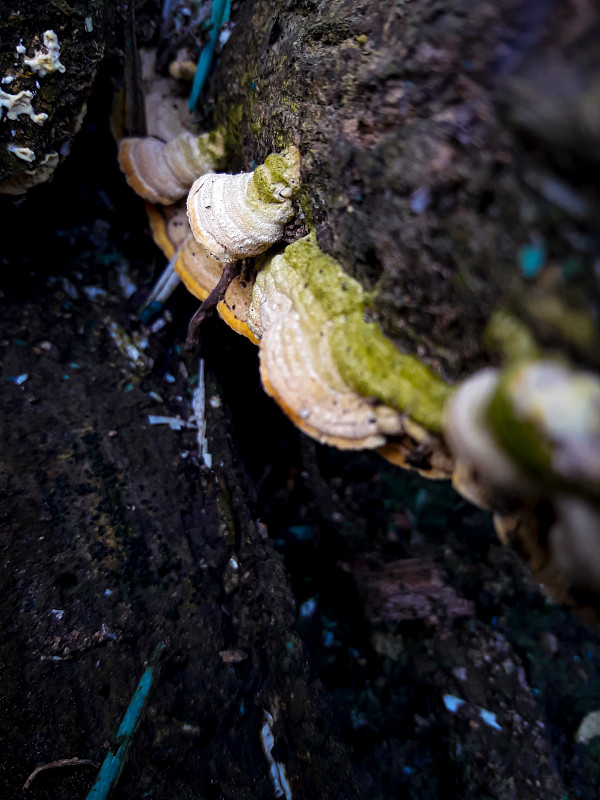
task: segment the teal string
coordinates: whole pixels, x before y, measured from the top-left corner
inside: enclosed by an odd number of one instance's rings
[[[201,92],[208,77],[213,59],[214,51],[218,39],[219,33],[224,24],[228,21],[230,13],[231,0],[213,0],[210,24],[209,39],[201,51],[195,75],[189,100],[189,109],[192,113],[195,109]]]
[[[166,646],[164,643],[160,643],[153,652],[149,660],[148,665],[140,680],[118,730],[111,750],[107,755],[100,769],[97,779],[87,796],[87,800],[107,800],[114,789],[123,770],[132,738],[139,721],[153,682],[155,667]]]

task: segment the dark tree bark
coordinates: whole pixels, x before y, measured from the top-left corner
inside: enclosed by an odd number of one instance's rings
[[[597,172],[600,150],[594,97],[600,81],[596,47],[599,21],[597,3],[507,0],[492,4],[465,0],[450,3],[438,0],[391,3],[349,2],[253,2],[241,6],[235,29],[216,70],[209,99],[217,103],[216,118],[229,132],[228,142],[235,167],[248,168],[285,143],[300,145],[302,177],[317,228],[319,244],[366,286],[377,288],[376,309],[386,332],[403,349],[417,354],[451,379],[461,378],[495,356],[485,347],[484,330],[494,309],[508,309],[524,319],[541,341],[596,368],[600,362],[597,327],[599,291],[593,265],[597,246]],[[549,268],[530,274],[527,261],[534,254]]]
[[[114,8],[102,0],[98,2],[85,0],[81,2],[29,3],[10,3],[10,13],[4,14],[0,25],[0,77],[5,103],[11,103],[10,97],[25,92],[30,92],[29,103],[34,113],[15,113],[16,108],[4,107],[0,126],[0,192],[17,194],[48,178],[60,161],[68,154],[73,136],[80,128],[95,75],[107,48],[107,39],[112,37],[110,22],[115,23]],[[44,34],[48,31],[54,32],[60,49],[59,61],[47,71],[27,64],[26,60],[48,51],[44,44]],[[11,150],[12,146],[23,148],[18,155]],[[39,120],[39,115],[47,115],[46,120]]]

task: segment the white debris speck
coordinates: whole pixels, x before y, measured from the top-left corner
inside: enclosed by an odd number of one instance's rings
[[[221,407],[221,400],[219,396],[215,395],[212,395],[209,400],[209,404],[211,408],[216,409]]]
[[[575,735],[575,741],[578,743],[583,744],[600,735],[600,710],[596,710],[589,713],[584,717],[579,726]]]
[[[164,378],[164,380],[168,383],[172,384],[176,382],[176,378],[171,374],[169,373],[165,373]]]
[[[100,632],[102,637],[115,641],[117,640],[116,634],[109,629],[104,623],[102,623]]]
[[[462,682],[466,682],[467,678],[467,671],[465,667],[458,667],[452,670],[453,674],[456,678]]]
[[[230,37],[232,33],[232,29],[224,29],[219,33],[219,44],[222,48],[226,44]]]
[[[411,210],[418,215],[427,209],[431,201],[431,195],[428,187],[420,187],[410,194],[409,202]]]
[[[264,722],[261,731],[261,745],[269,766],[269,773],[273,786],[274,792],[276,797],[283,797],[287,800],[292,800],[292,793],[291,788],[287,780],[285,767],[282,763],[275,761],[272,755],[272,750],[275,744],[272,729],[274,722],[272,715],[263,709]]]
[[[25,373],[17,376],[12,376],[9,378],[11,382],[19,386],[23,384],[28,378],[28,375],[29,374]]]
[[[107,292],[103,289],[99,287],[91,286],[84,286],[83,290],[88,299],[93,302],[103,299],[107,298]]]
[[[52,609],[49,614],[59,621],[64,617],[65,611],[61,609]]]
[[[26,52],[26,48],[22,45],[22,41],[21,39],[19,45],[16,46],[16,51],[17,55],[21,55],[25,53]]]
[[[163,317],[159,317],[150,327],[151,333],[156,333],[166,326],[167,322]]]
[[[452,713],[456,713],[460,707],[464,705],[466,701],[462,699],[455,696],[447,694],[443,696],[443,701],[446,709]]]
[[[496,714],[480,707],[478,710],[482,721],[491,727],[501,732],[502,728],[497,721]]]
[[[139,369],[147,369],[152,367],[153,363],[152,359],[148,358],[142,351],[148,342],[135,331],[131,337],[116,321],[106,318],[105,322],[109,335],[123,356]]]
[[[89,16],[85,18],[85,31],[89,33],[93,31],[93,23],[92,18],[93,17]]]
[[[168,425],[173,430],[180,430],[187,428],[195,429],[196,426],[192,423],[176,417],[161,416],[155,415],[148,415],[148,423],[151,425]]]
[[[310,410],[306,408],[304,408],[300,410],[299,415],[302,419],[307,419],[310,415]]]
[[[306,619],[312,617],[315,611],[316,611],[317,603],[315,598],[310,598],[300,605],[299,611],[300,617]]]
[[[208,450],[208,441],[206,435],[205,402],[204,360],[200,358],[198,376],[198,385],[193,394],[192,403],[192,407],[195,419],[198,429],[198,446],[199,454],[204,464],[208,469],[212,468],[212,456]]]
[[[6,85],[11,83],[15,80],[15,76],[6,76],[2,78],[1,83]]]
[[[26,114],[34,123],[42,125],[48,118],[48,114],[44,113],[36,114],[32,106],[33,92],[26,90],[13,94],[7,93],[0,89],[0,116],[2,112],[2,108],[6,110],[6,118],[12,120],[16,120],[19,115]]]
[[[43,35],[43,46],[41,50],[37,50],[32,58],[24,58],[23,63],[33,71],[39,73],[40,77],[56,72],[64,73],[67,69],[60,63],[60,46],[58,38],[53,30],[48,30]]]

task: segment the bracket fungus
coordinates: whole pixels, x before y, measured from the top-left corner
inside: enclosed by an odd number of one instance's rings
[[[441,408],[452,389],[415,358],[401,353],[383,334],[376,322],[365,322],[367,296],[360,284],[345,273],[333,259],[321,251],[313,233],[285,247],[284,253],[272,257],[257,275],[248,321],[260,340],[261,377],[266,390],[303,431],[322,442],[349,449],[374,448],[386,445],[390,436],[412,441],[411,431],[422,440],[413,444],[416,451],[426,436],[432,445],[441,429]],[[400,460],[401,450],[392,452]]]
[[[178,81],[171,77],[163,77],[155,72],[156,54],[156,49],[140,49],[140,58],[144,96],[144,100],[147,129],[147,135],[165,141],[171,140],[186,130],[194,132],[196,126],[192,123],[185,94],[187,87],[182,93],[182,88]]]
[[[172,259],[178,249],[190,234],[184,200],[170,205],[156,205],[146,202],[145,207],[150,224],[153,240],[168,259]]]
[[[501,374],[496,391],[489,404],[488,419],[497,440],[511,458],[533,477],[542,481],[593,494],[600,498],[600,379],[594,374],[573,369],[561,363],[546,358],[535,361],[520,363]]]
[[[224,174],[213,174],[203,175],[195,181],[188,195],[188,215],[193,235],[211,255],[223,262],[231,262],[262,253],[282,238],[284,226],[293,217],[292,194],[299,181],[299,150],[292,146],[280,154],[272,154],[253,172],[234,175]]]
[[[217,168],[223,156],[223,146],[221,136],[215,132],[198,135],[185,131],[165,143],[153,137],[129,137],[122,140],[119,146],[119,163],[127,181],[137,194],[152,203],[171,204],[183,198],[198,175],[210,172]]]
[[[519,361],[502,371],[489,369],[477,373],[464,382],[447,405],[444,435],[457,461],[453,477],[455,488],[468,499],[484,508],[493,510],[496,529],[501,539],[518,547],[540,579],[559,600],[585,606],[578,593],[600,588],[600,532],[600,378],[546,358]]]

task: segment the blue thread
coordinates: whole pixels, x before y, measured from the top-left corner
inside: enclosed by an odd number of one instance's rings
[[[218,40],[219,33],[224,24],[228,21],[230,12],[231,0],[213,0],[210,24],[209,38],[201,52],[197,67],[189,100],[189,109],[192,113],[195,110],[199,97],[210,71],[215,47]]]

